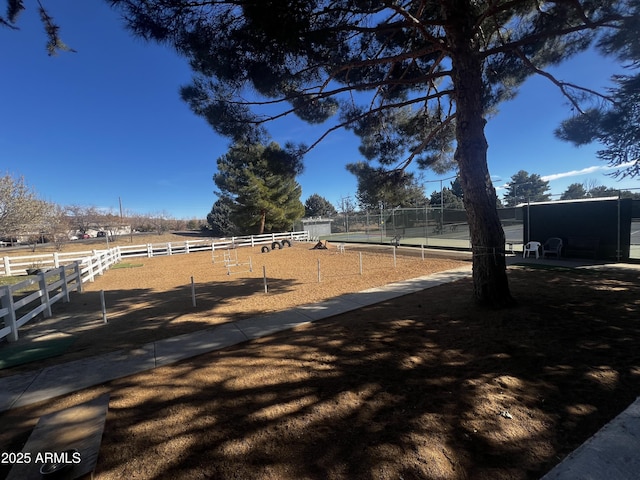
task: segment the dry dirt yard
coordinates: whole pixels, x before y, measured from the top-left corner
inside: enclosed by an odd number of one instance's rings
[[[344,253],[338,253],[337,247],[328,243],[328,250],[315,250],[312,243],[301,242],[263,254],[260,246],[224,251],[191,253],[180,255],[125,259],[121,265],[126,268],[113,268],[91,283],[85,283],[81,294],[72,294],[71,303],[58,302],[53,307],[54,316],[49,319],[35,319],[20,329],[21,342],[28,342],[34,337],[61,332],[77,337],[72,348],[62,355],[38,362],[0,371],[0,377],[83,357],[123,349],[132,349],[149,342],[206,328],[228,322],[329,299],[342,294],[356,292],[401,280],[418,277],[471,264],[467,261],[438,256],[423,257],[414,249],[399,249],[394,263],[392,247],[346,247]],[[104,291],[107,314],[107,325],[103,322],[100,291]],[[191,278],[193,277],[197,307],[193,307]],[[231,258],[229,270],[225,265],[225,254]],[[267,279],[267,294],[264,288],[265,274]],[[362,276],[359,270],[362,258]]]
[[[96,473],[98,479],[262,479],[267,480],[350,479],[537,479],[632,402],[640,393],[640,280],[638,270],[537,268],[518,266],[509,268],[510,285],[519,305],[497,312],[476,307],[470,297],[471,281],[467,279],[409,295],[176,364],[115,381],[46,403],[10,411],[1,416],[0,449],[14,451],[21,447],[40,415],[80,403],[107,392],[112,396]],[[137,285],[141,300],[151,303],[141,318],[160,311],[151,286]],[[299,284],[317,287],[317,271]],[[142,272],[142,268],[109,272],[125,276]],[[282,296],[294,288],[288,281],[281,280]],[[174,312],[158,324],[170,329]],[[184,287],[174,286],[169,289],[177,297]]]

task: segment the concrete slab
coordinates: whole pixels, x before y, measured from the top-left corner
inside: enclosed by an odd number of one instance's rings
[[[44,368],[27,389],[13,404],[13,408],[28,405],[120,378],[155,367],[154,346],[150,344],[131,351],[119,351]]]
[[[363,303],[354,301],[351,296],[345,296],[338,297],[324,301],[296,307],[291,311],[303,316],[307,319],[307,322],[311,321],[311,322],[348,312],[360,308],[364,305]]]
[[[11,409],[16,401],[27,389],[33,382],[38,375],[40,371],[33,371],[8,377],[0,378],[0,412]]]
[[[234,322],[238,329],[249,339],[254,339],[258,338],[292,328],[310,322],[310,317],[295,309],[281,312],[276,312],[262,316],[245,319]]]
[[[40,468],[47,463],[52,463],[53,459],[47,459],[44,455],[54,453],[65,458],[59,458],[68,467],[58,472],[47,476],[62,480],[73,480],[93,473],[96,466],[110,398],[110,394],[104,394],[92,400],[73,407],[49,414],[41,417],[22,450],[22,453],[29,453],[31,462],[14,464],[6,480],[39,480],[45,477],[40,472]],[[63,453],[72,449],[78,452]]]
[[[462,268],[416,278],[394,283],[380,287],[369,289],[354,295],[366,294],[378,291],[386,293],[394,293],[398,296],[417,292],[423,290],[469,277],[472,274],[471,267],[462,267]]]
[[[467,277],[471,275],[471,267],[464,267],[439,274],[431,275],[394,283],[372,288],[356,293],[342,295],[326,301],[296,307],[295,309],[310,317],[313,321],[344,313],[363,307],[390,300],[405,295],[418,292],[422,290]]]
[[[336,298],[336,300],[340,300],[346,302],[346,304],[354,304],[356,309],[364,306],[368,306],[387,301],[402,295],[397,292],[374,289],[373,290],[358,293],[346,294]],[[349,309],[353,311],[353,308]]]
[[[540,480],[634,480],[640,478],[640,396],[634,403],[568,456],[558,465]]]
[[[185,359],[237,344],[249,339],[236,324],[232,323],[221,325],[217,327],[166,339],[155,342],[155,362],[156,366],[161,366],[170,364]]]

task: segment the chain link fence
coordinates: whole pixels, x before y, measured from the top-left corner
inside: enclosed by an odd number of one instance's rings
[[[362,212],[342,213],[329,218],[316,219],[310,224],[295,226],[298,230],[302,229],[309,230],[311,237],[334,242],[354,242],[416,246],[462,249],[471,249],[466,210],[426,206],[419,208],[400,208],[375,210]],[[525,206],[497,209],[504,229],[507,249],[520,253],[527,240],[523,238],[525,229],[523,223]],[[631,234],[631,259],[640,259],[640,200],[633,200]]]

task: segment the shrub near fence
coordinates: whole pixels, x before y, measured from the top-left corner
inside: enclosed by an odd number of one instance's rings
[[[212,241],[202,240],[128,246],[120,246],[109,249],[80,252],[57,253],[12,257],[4,256],[0,271],[1,277],[27,273],[27,269],[36,268],[42,271],[36,278],[31,278],[14,285],[0,287],[0,320],[0,339],[8,336],[10,341],[18,340],[18,328],[42,312],[46,317],[51,316],[51,305],[62,298],[69,302],[69,290],[81,291],[81,284],[87,281],[94,281],[95,277],[102,274],[124,257],[152,257],[162,255],[187,254],[193,252],[270,244],[276,241],[289,240],[308,241],[309,236],[307,231],[291,232],[227,238]],[[19,299],[15,299],[16,293],[38,283],[38,290]],[[22,308],[32,309],[23,314],[17,312]],[[73,269],[73,273],[69,274],[69,269]],[[39,300],[39,304],[32,307]]]

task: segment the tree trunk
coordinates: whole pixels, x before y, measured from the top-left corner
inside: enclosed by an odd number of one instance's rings
[[[483,83],[481,58],[473,37],[474,27],[465,24],[471,17],[467,12],[474,7],[465,0],[446,2],[452,10],[448,14],[450,21],[446,31],[451,42],[452,52],[453,79],[456,95],[456,135],[457,145],[455,156],[459,169],[460,181],[463,191],[463,199],[468,218],[473,258],[473,272],[474,296],[480,303],[496,307],[504,307],[514,304],[509,288],[506,271],[505,248],[505,236],[497,211],[495,190],[492,184],[487,164],[487,154],[488,146],[484,132],[486,122],[484,118],[484,98],[485,87]],[[455,14],[458,8],[466,14]]]
[[[261,211],[261,215],[259,229],[258,235],[262,235],[264,232],[266,220],[266,211],[264,210]]]

